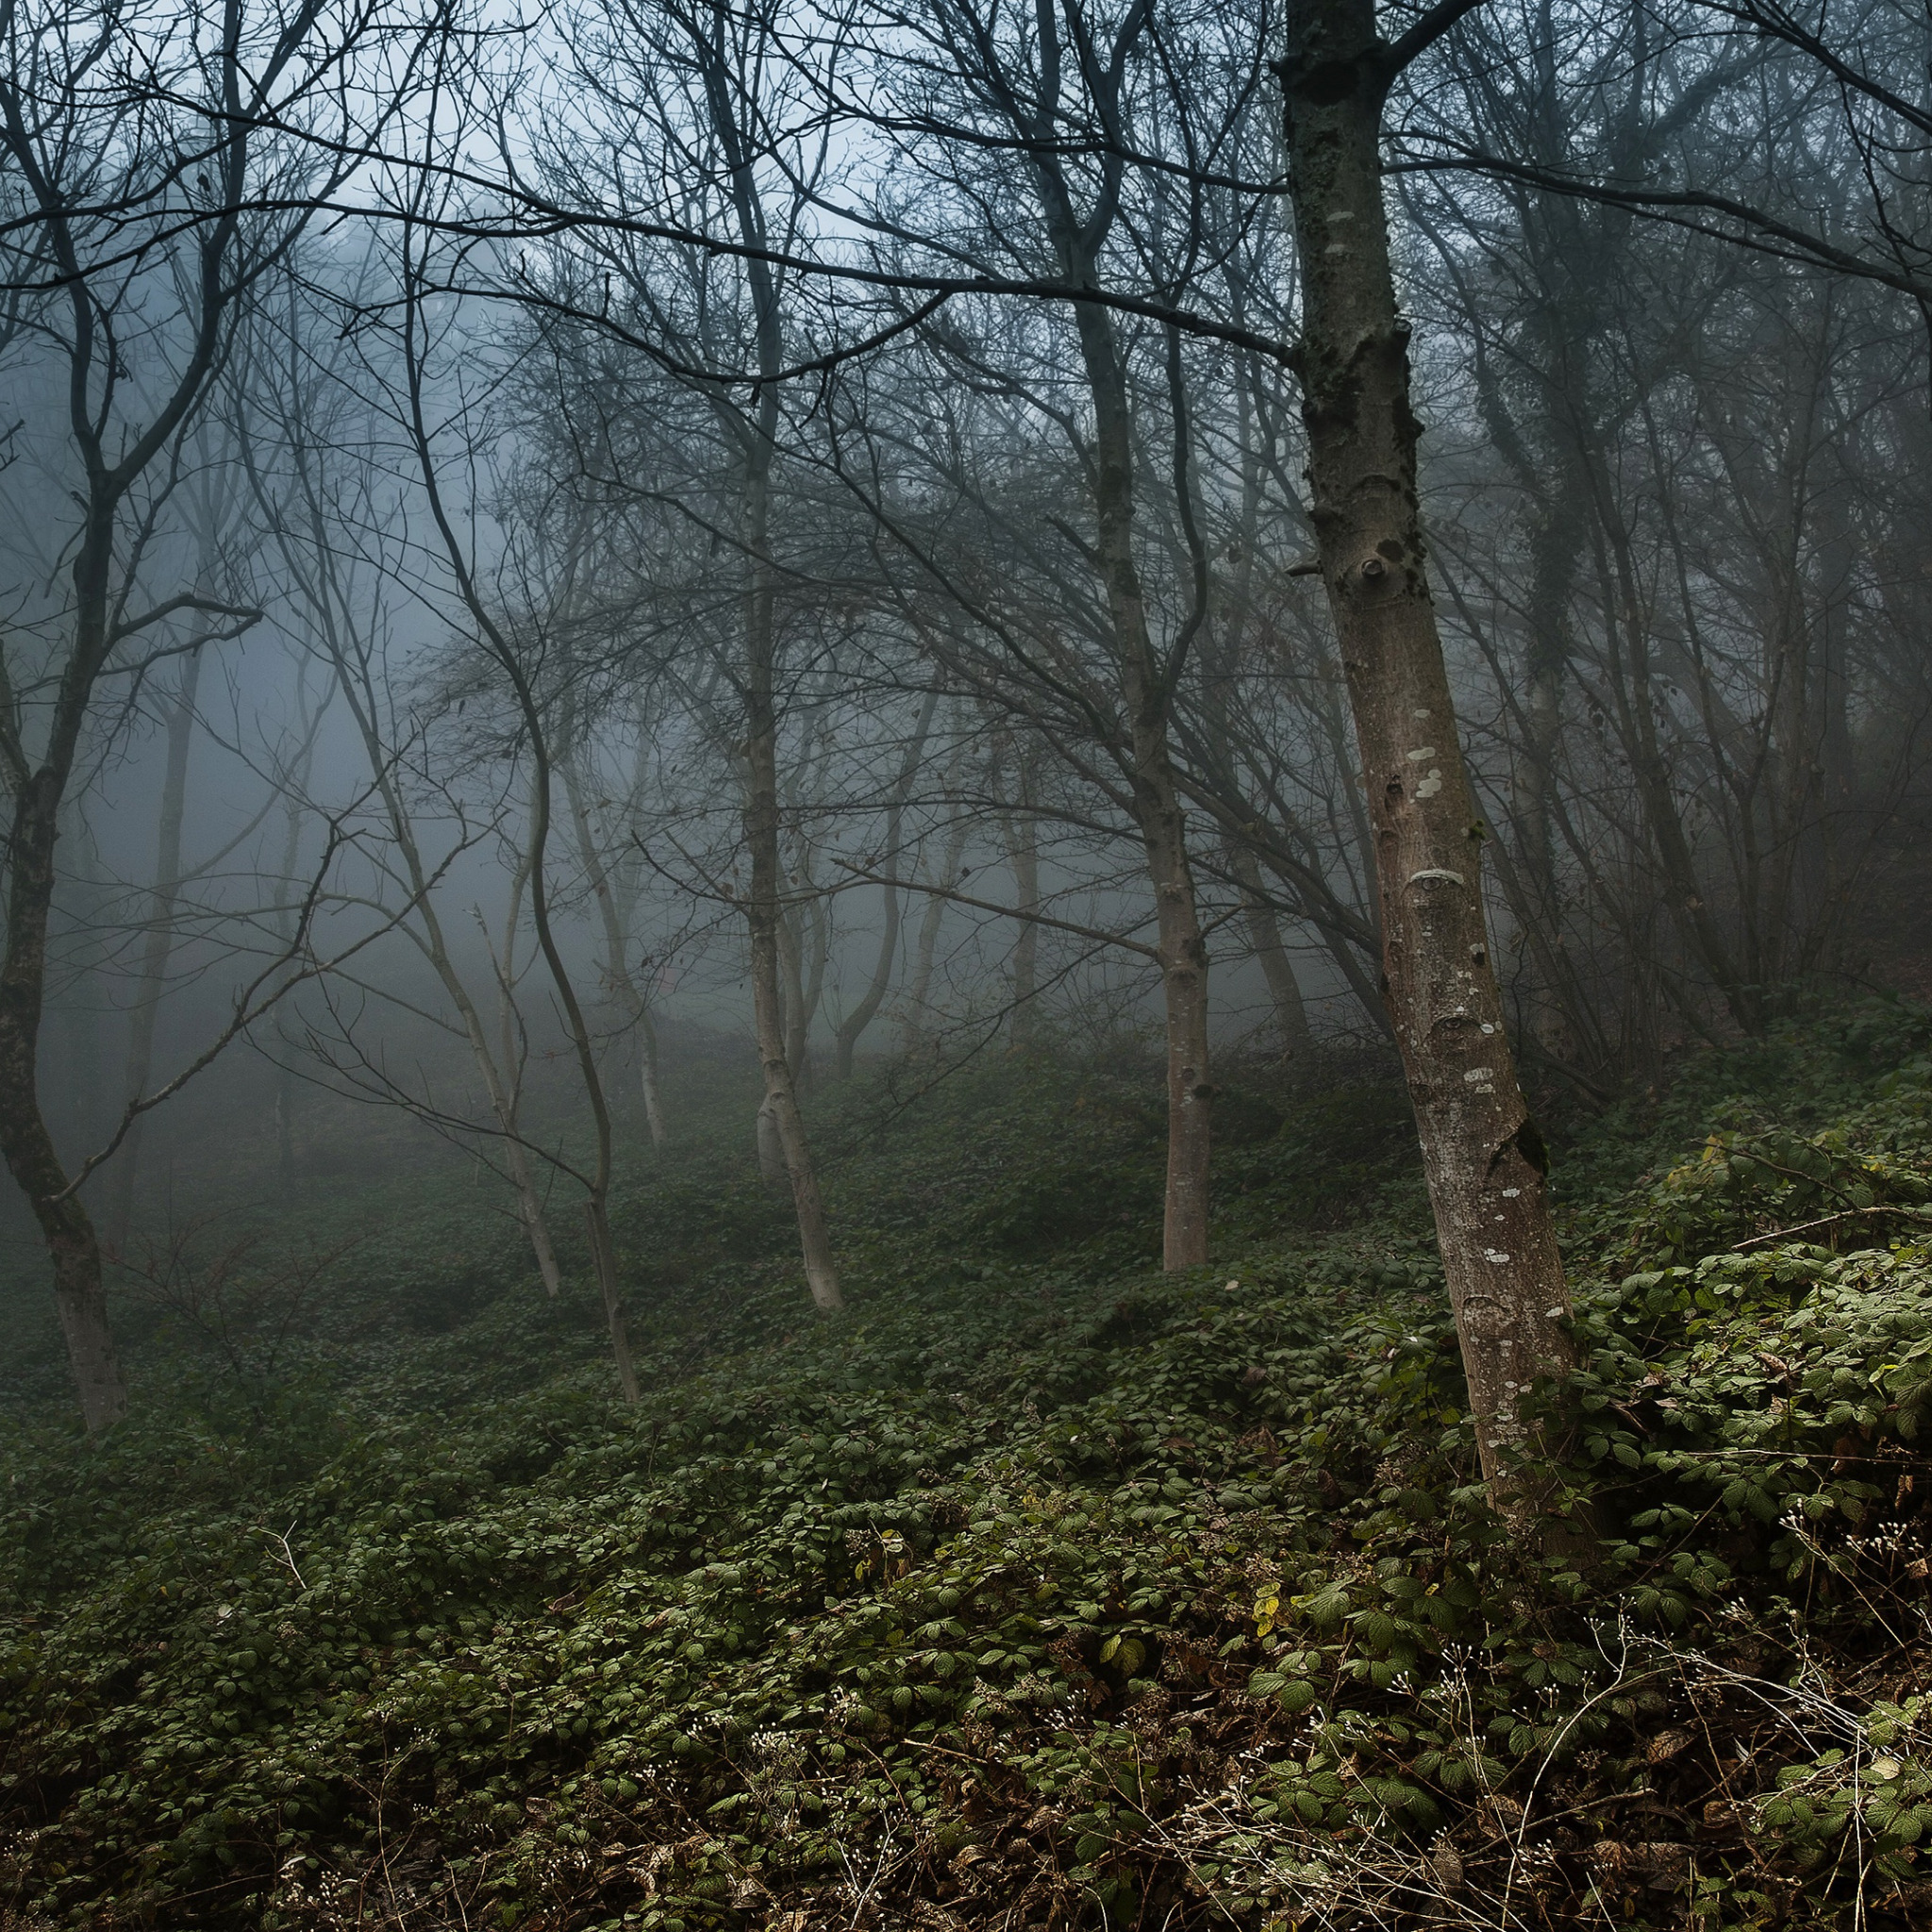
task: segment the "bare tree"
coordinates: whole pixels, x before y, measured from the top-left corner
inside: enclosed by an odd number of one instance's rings
[[[39,291],[35,339],[67,401],[62,429],[77,503],[64,608],[51,615],[43,649],[10,640],[0,694],[0,758],[10,797],[5,953],[0,961],[0,1152],[35,1214],[52,1261],[57,1303],[87,1427],[97,1431],[124,1412],[125,1392],[108,1321],[97,1233],[63,1169],[42,1111],[37,1063],[62,803],[109,671],[126,666],[154,628],[176,613],[196,617],[202,641],[244,627],[254,616],[202,587],[152,591],[153,541],[165,515],[179,454],[225,354],[238,304],[329,181],[313,150],[261,130],[308,125],[377,17],[358,5],[156,7],[122,0],[104,8],[10,8],[0,20],[0,146],[23,201],[6,243],[8,282]],[[246,211],[262,195],[297,212],[257,218]]]
[[[1397,307],[1383,192],[1382,117],[1389,86],[1408,61],[1468,8],[1469,0],[1448,0],[1391,46],[1379,36],[1374,0],[1304,0],[1292,15],[1282,75],[1304,312],[1300,372],[1306,392],[1312,520],[1348,684],[1374,830],[1386,992],[1418,1123],[1438,1237],[1463,1353],[1485,1481],[1502,1507],[1532,1517],[1541,1505],[1545,1479],[1524,1474],[1518,1458],[1539,1440],[1531,1391],[1574,1366],[1567,1288],[1548,1203],[1546,1152],[1520,1092],[1484,918],[1479,868],[1485,834],[1471,793],[1427,575],[1417,497],[1417,422],[1410,404],[1407,325]]]
[[[806,1008],[802,984],[787,1024],[787,924],[791,913],[810,914],[816,893],[787,891],[779,747],[786,696],[778,541],[786,286],[773,260],[772,182],[761,169],[769,106],[766,17],[696,0],[646,12],[615,4],[602,22],[584,22],[577,45],[586,87],[623,134],[593,164],[613,192],[625,193],[634,175],[652,179],[673,156],[683,165],[681,191],[734,242],[739,269],[729,275],[711,251],[640,252],[615,240],[599,259],[625,281],[641,317],[658,332],[677,335],[686,379],[733,458],[735,512],[714,528],[718,540],[728,538],[740,570],[735,646],[718,660],[741,713],[729,735],[743,774],[741,833],[750,876],[737,898],[746,923],[756,1039],[764,1079],[759,1132],[775,1143],[792,1196],[809,1291],[823,1312],[844,1305],[815,1167],[800,1104],[798,1030]],[[553,166],[573,185],[584,182],[582,143],[570,151],[552,144]],[[757,375],[748,401],[737,394],[741,355]]]
[[[412,944],[449,1004],[482,1086],[507,1177],[545,1291],[558,1296],[562,1279],[533,1156],[519,1123],[525,1053],[516,1024],[492,1028],[448,933],[438,890],[458,854],[483,841],[495,819],[471,825],[459,808],[451,808],[445,849],[438,852],[422,799],[437,786],[411,786],[411,765],[425,766],[429,756],[425,728],[407,702],[388,651],[392,620],[383,591],[398,568],[383,539],[395,518],[395,483],[360,457],[368,442],[340,334],[325,355],[315,355],[291,281],[278,335],[263,322],[262,332],[280,353],[258,352],[258,377],[239,442],[257,510],[273,541],[284,591],[280,619],[325,667],[332,692],[339,694],[363,756],[384,857],[372,888],[380,910]],[[496,956],[499,1016],[511,996],[505,979],[517,922],[507,913],[505,941]],[[378,1097],[408,1104],[412,1097],[358,1053],[362,1072],[375,1078]],[[290,772],[284,780],[291,812],[302,806],[301,772]],[[456,1125],[443,1108],[425,1104],[425,1116],[441,1128]],[[273,443],[257,432],[257,423],[273,427]]]

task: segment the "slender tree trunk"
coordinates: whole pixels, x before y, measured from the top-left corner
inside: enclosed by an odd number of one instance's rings
[[[409,424],[429,509],[482,649],[502,673],[515,698],[531,762],[531,816],[524,860],[533,931],[572,1043],[592,1122],[594,1159],[584,1200],[592,1264],[597,1274],[622,1392],[628,1404],[639,1400],[608,1212],[612,1169],[612,1122],[590,1029],[572,976],[559,951],[550,915],[546,859],[553,808],[553,769],[547,722],[525,664],[497,624],[471,572],[470,561],[442,502],[425,413],[424,375],[417,334],[419,289],[411,263],[407,317],[406,358]],[[507,1142],[514,1156],[522,1152],[511,1089]],[[474,1041],[483,1040],[474,1006],[461,1000]],[[490,1077],[488,1050],[477,1055]],[[502,975],[508,989],[509,960]]]
[[[1163,1225],[1163,1266],[1171,1270],[1204,1264],[1208,1258],[1212,1087],[1208,1044],[1208,952],[1198,915],[1179,792],[1168,742],[1171,690],[1154,648],[1133,549],[1132,431],[1124,377],[1108,315],[1094,304],[1076,305],[1076,321],[1095,418],[1093,483],[1098,557],[1129,717],[1129,774],[1132,806],[1154,893],[1166,1034],[1169,1136]],[[1092,270],[1064,244],[1070,265],[1092,280]]]
[[[294,1122],[295,1101],[295,1078],[292,1070],[278,1059],[275,1068],[274,1108],[277,1158],[277,1181],[280,1197],[285,1207],[292,1202],[295,1191]],[[302,808],[292,788],[284,800],[285,828],[279,884],[284,892],[291,887],[300,853]],[[285,937],[292,939],[294,915],[292,908],[281,922]],[[309,762],[305,755],[301,764],[305,783]]]
[[[174,922],[181,888],[181,848],[188,766],[195,723],[195,703],[203,656],[197,648],[183,658],[167,724],[167,748],[158,836],[155,879],[150,900],[141,977],[132,1014],[124,1091],[126,1101],[136,1100],[146,1091],[152,1071],[155,1034],[174,939]],[[113,1185],[108,1217],[110,1244],[117,1250],[126,1246],[146,1116],[138,1116],[131,1124],[112,1164]]]
[[[792,1190],[775,1114],[767,1092],[761,1097],[756,1119],[756,1148],[760,1179],[767,1192],[775,1197],[789,1197]]]
[[[1814,698],[1819,791],[1817,814],[1806,841],[1806,915],[1811,942],[1807,957],[1814,965],[1835,957],[1850,899],[1845,862],[1855,786],[1849,717],[1852,605],[1856,553],[1840,503],[1825,495],[1824,532],[1819,554],[1820,660]]]
[[[659,1041],[654,1016],[647,999],[640,1004],[637,1027],[640,1084],[647,1128],[653,1146],[661,1148],[667,1142],[668,1133],[661,1095]]]
[[[1031,1050],[1038,1037],[1037,991],[1039,928],[1030,915],[1037,914],[1041,903],[1040,874],[1039,832],[1030,776],[1023,758],[1018,774],[1016,810],[1003,816],[1003,829],[1014,877],[1016,908],[1021,917],[1011,960],[1009,1042],[1012,1051],[1021,1055]]]
[[[98,1238],[78,1195],[67,1193],[68,1182],[40,1108],[35,1062],[44,979],[44,936],[55,879],[56,819],[59,789],[42,767],[17,796],[13,822],[6,955],[0,965],[0,1145],[9,1172],[29,1201],[52,1260],[57,1308],[86,1429],[94,1435],[125,1414],[126,1393],[108,1316]]]
[[[606,946],[606,979],[617,994],[631,1025],[640,1059],[641,1091],[652,1145],[661,1147],[666,1138],[658,1081],[656,1031],[644,996],[639,988],[628,965],[626,937],[609,876],[590,819],[575,745],[562,759],[561,772],[579,853],[598,910]]]
[[[785,1049],[795,1095],[802,1105],[810,1098],[811,1070],[808,1053],[808,1019],[803,949],[795,915],[781,912],[778,934],[782,977]]]
[[[589,1027],[550,923],[544,868],[551,812],[551,771],[541,713],[525,675],[463,574],[465,599],[483,632],[491,654],[508,676],[524,718],[533,766],[531,825],[522,871],[529,891],[533,929],[570,1036],[591,1115],[596,1156],[584,1204],[592,1265],[596,1274],[623,1397],[633,1405],[641,1397],[629,1348],[608,1209],[612,1147],[610,1118]],[[506,1158],[523,1219],[548,1294],[559,1292],[556,1254],[519,1127],[516,1061],[508,1050],[500,1077],[482,1034],[479,1017],[451,968],[444,981],[459,1004],[505,1138]],[[453,561],[460,563],[462,554],[441,510],[419,422],[419,446],[432,491],[432,505]],[[499,972],[506,1030],[516,1024],[511,997],[513,960],[506,958]]]
[[[542,1200],[518,1126],[520,1077],[517,1058],[512,1052],[501,1063],[489,1040],[481,1012],[449,953],[441,920],[430,896],[427,877],[405,801],[395,788],[375,727],[375,708],[358,704],[340,658],[343,688],[363,737],[375,788],[385,806],[391,830],[407,871],[422,928],[421,949],[455,1008],[483,1084],[491,1115],[502,1134],[505,1158],[520,1222],[525,1227],[546,1295],[554,1299],[560,1293],[560,1272]]]
[[[1208,1258],[1212,1097],[1208,1045],[1208,953],[1199,922],[1182,813],[1173,780],[1163,719],[1158,725],[1138,721],[1135,732],[1136,790],[1142,841],[1156,902],[1158,943],[1164,998],[1169,1133],[1163,1219],[1163,1268],[1172,1271],[1204,1264]]]
[[[751,570],[746,600],[747,675],[745,678],[747,794],[743,824],[752,876],[745,909],[749,932],[755,1026],[764,1080],[759,1137],[775,1140],[791,1191],[809,1291],[818,1309],[831,1313],[844,1307],[812,1157],[799,1107],[780,989],[781,930],[784,921],[777,774],[777,724],[774,698],[774,587],[767,555],[771,448],[775,421],[762,422],[749,462],[746,525]]]
[[[90,1151],[111,1130],[105,1103],[108,1089],[102,1071],[100,1011],[108,1005],[102,963],[107,954],[101,937],[110,929],[113,896],[92,853],[85,814],[71,798],[64,804],[61,838],[69,856],[63,868],[66,904],[60,955],[68,961],[67,1000],[59,1015],[64,1044],[51,1101],[49,1126],[59,1147]],[[60,917],[64,908],[58,902],[50,916]]]
[[[972,821],[961,812],[947,828],[947,841],[939,860],[939,891],[925,895],[925,910],[920,914],[920,932],[912,949],[912,974],[898,1024],[899,1053],[914,1053],[925,1034],[925,1010],[933,990],[933,969],[939,958],[939,932],[948,915],[945,895],[960,883],[960,868],[966,860],[966,841],[972,837]],[[941,782],[941,797],[956,801],[962,774],[966,769],[966,742],[963,738],[956,744]],[[925,873],[925,858],[921,857],[917,874]]]
[[[1570,653],[1570,610],[1583,539],[1582,515],[1588,500],[1587,478],[1567,441],[1559,442],[1559,468],[1548,501],[1541,509],[1532,545],[1528,648],[1524,663],[1526,740],[1517,763],[1514,809],[1530,891],[1525,913],[1539,924],[1551,952],[1563,947],[1563,913],[1557,871],[1554,796]],[[1530,1029],[1546,1054],[1560,1064],[1574,1058],[1577,1046],[1561,988],[1544,969],[1538,948],[1532,948],[1528,1004]]]
[[[1234,545],[1235,569],[1226,600],[1227,617],[1206,626],[1203,639],[1202,700],[1209,729],[1225,738],[1229,734],[1229,696],[1235,689],[1250,614],[1262,506],[1262,468],[1250,359],[1244,357],[1236,363],[1236,382],[1241,457],[1241,510]],[[1250,941],[1270,991],[1278,1051],[1296,1084],[1312,1064],[1312,1037],[1299,984],[1282,941],[1275,912],[1262,888],[1258,864],[1247,840],[1230,833],[1224,845],[1241,895]],[[1191,488],[1189,473],[1178,475],[1180,488]]]
[[[940,890],[927,895],[914,950],[914,961],[902,1026],[902,1051],[909,1055],[916,1049],[924,1034],[939,938],[943,924],[947,894],[957,888],[971,830],[971,820],[963,813],[956,817],[948,830],[937,881]],[[945,792],[948,797],[955,795],[965,762],[965,748],[962,742],[950,761],[945,776]]]
[[[1447,1283],[1462,1349],[1483,1472],[1493,1500],[1512,1514],[1530,1516],[1542,1507],[1543,1488],[1518,1473],[1516,1456],[1537,1445],[1525,1397],[1540,1379],[1566,1375],[1576,1357],[1565,1325],[1570,1304],[1549,1208],[1544,1146],[1523,1103],[1484,924],[1479,867],[1484,835],[1466,776],[1426,571],[1416,493],[1418,425],[1410,406],[1407,325],[1397,313],[1379,158],[1382,110],[1395,61],[1378,35],[1374,0],[1297,0],[1282,66],[1290,173],[1304,297],[1301,362],[1314,527],[1347,681],[1374,831],[1387,998],[1413,1101]]]
[[[1281,936],[1276,917],[1262,887],[1259,869],[1252,852],[1237,839],[1228,841],[1229,864],[1241,891],[1250,941],[1270,992],[1279,1050],[1291,1076],[1298,1084],[1312,1064],[1313,1038],[1303,995]]]
[[[836,1078],[841,1082],[852,1077],[858,1042],[875,1018],[889,992],[898,958],[902,913],[899,868],[905,808],[915,782],[937,706],[939,693],[934,690],[924,698],[888,805],[882,869],[884,873],[881,940],[873,974],[866,991],[836,1030]]]
[[[524,1059],[521,1015],[516,1001],[516,952],[524,895],[530,883],[533,857],[525,846],[511,880],[505,920],[501,954],[495,962],[498,990],[498,1056],[490,1060],[491,1069],[501,1068],[501,1080],[488,1074],[492,1106],[505,1135],[506,1161],[518,1208],[547,1297],[558,1300],[561,1290],[560,1269],[548,1225],[544,1204],[521,1133],[522,1068]],[[627,1363],[627,1342],[618,1352]],[[600,1261],[593,1248],[593,1264]]]
[[[501,1063],[490,1045],[480,1012],[447,952],[440,924],[425,896],[419,902],[427,939],[425,950],[457,1009],[486,1091],[491,1111],[502,1132],[505,1158],[520,1221],[525,1227],[546,1295],[554,1300],[560,1293],[560,1273],[541,1195],[519,1127],[520,1074],[515,1057]],[[408,841],[413,869],[413,839]]]
[[[70,1186],[41,1108],[38,1077],[40,1034],[44,997],[47,930],[55,885],[59,810],[96,666],[104,660],[113,525],[111,511],[92,510],[73,571],[77,607],[75,642],[58,692],[58,706],[45,759],[15,783],[8,851],[8,919],[0,969],[0,1154],[34,1213],[52,1262],[57,1307],[86,1428],[92,1436],[125,1414],[126,1391],[108,1318],[100,1244],[91,1218]]]
[[[506,1140],[506,1163],[508,1168],[520,1221],[524,1226],[547,1297],[554,1301],[560,1295],[560,1269],[548,1226],[543,1202],[525,1151],[521,1141],[513,1137]]]
[[[748,567],[744,591],[744,663],[740,687],[743,699],[745,797],[743,825],[752,878],[743,908],[747,921],[756,1036],[765,1080],[759,1132],[776,1139],[791,1190],[809,1290],[816,1307],[828,1313],[843,1307],[820,1191],[788,1053],[780,978],[780,931],[783,916],[775,693],[774,573],[770,555],[772,472],[779,421],[779,377],[786,355],[779,291],[764,253],[768,241],[752,135],[739,118],[743,102],[724,54],[725,14],[718,8],[708,26],[692,30],[692,51],[702,70],[709,122],[725,158],[739,235],[750,252],[744,262],[762,384],[750,408],[741,415],[719,398],[715,406],[744,454],[745,484],[741,527]]]
[[[780,872],[775,738],[767,657],[765,676],[752,679],[749,793],[744,818],[745,840],[751,855],[751,887],[745,908],[750,933],[755,1026],[764,1079],[764,1099],[759,1115],[761,1142],[774,1140],[791,1191],[808,1286],[816,1307],[828,1313],[844,1307],[820,1192],[794,1087],[780,986]]]
[[[896,876],[891,874],[882,888],[882,920],[880,943],[871,980],[862,998],[840,1024],[835,1036],[835,1079],[842,1084],[853,1076],[858,1041],[875,1016],[889,991],[897,958],[901,923],[900,891]]]
[[[809,895],[802,923],[809,941],[801,941],[798,923],[789,922],[784,929],[790,938],[791,993],[796,997],[788,999],[788,1051],[793,1070],[795,1091],[802,1104],[809,1101],[816,1090],[817,1068],[811,1055],[810,1030],[823,1003],[826,969],[830,948],[829,922],[824,899],[817,893],[808,873],[800,873]]]
[[[1607,468],[1602,450],[1591,450],[1590,462],[1596,505],[1596,565],[1603,600],[1607,663],[1619,730],[1664,877],[1664,901],[1680,934],[1702,960],[1742,1031],[1759,1032],[1763,1024],[1755,987],[1739,968],[1703,891],[1690,837],[1677,805],[1671,764],[1658,737],[1651,657],[1652,642],[1636,565],[1626,532],[1615,519]]]
[[[598,1282],[622,1393],[627,1403],[634,1404],[640,1400],[640,1387],[633,1361],[620,1293],[618,1269],[608,1219],[601,1201],[594,1194],[587,1197],[583,1205],[593,1267]]]

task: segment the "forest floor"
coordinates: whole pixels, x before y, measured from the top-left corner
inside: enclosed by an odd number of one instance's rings
[[[1371,1076],[1299,1100],[1236,1078],[1221,1115],[1214,1270],[1158,1273],[1161,1092],[1139,1059],[991,1061],[923,1093],[909,1071],[868,1076],[815,1114],[852,1308],[836,1322],[811,1316],[787,1222],[746,1161],[736,1090],[661,1158],[635,1158],[616,1214],[645,1399],[618,1403],[580,1256],[565,1297],[548,1306],[491,1199],[456,1170],[335,1191],[284,1217],[205,1225],[120,1290],[135,1411],[92,1449],[68,1423],[49,1324],[8,1291],[9,1406],[0,1424],[0,1927],[370,1927],[683,1932],[1077,1928],[1923,1926],[1932,1923],[1932,1611],[1922,1424],[1932,1385],[1932,1019],[1876,1001],[1686,1065],[1673,1086],[1557,1136],[1557,1184],[1586,1361],[1567,1475],[1604,1538],[1600,1561],[1541,1560],[1486,1513],[1402,1094]]]

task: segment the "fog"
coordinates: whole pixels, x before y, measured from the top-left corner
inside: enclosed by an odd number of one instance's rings
[[[63,15],[9,15],[5,494],[11,873],[4,1076],[19,1265],[46,1242],[91,1427],[121,1412],[103,1270],[182,1215],[179,1155],[268,1200],[342,1171],[332,1139],[483,1163],[552,1288],[557,1186],[603,1217],[613,1174],[679,1135],[663,1068],[703,1065],[750,1095],[742,1136],[795,1206],[812,1295],[841,1301],[810,1149],[817,1099],[881,1070],[1136,1041],[1167,1067],[1169,1265],[1206,1259],[1216,1060],[1318,1082],[1325,1055],[1400,1052],[1446,1227],[1453,1144],[1518,1134],[1527,1091],[1601,1108],[1696,1041],[1758,1034],[1823,985],[1909,984],[1928,683],[1923,108],[1865,77],[1924,33],[1884,5],[1846,15],[1831,58],[1777,15],[1662,8],[1392,12],[1374,203],[1291,156],[1316,122],[1283,112],[1268,8],[1156,8],[1042,24],[950,5],[920,15],[577,6],[524,21],[409,8],[107,12],[97,66]],[[1465,1019],[1512,1064],[1435,1065],[1425,1010],[1468,958]],[[1427,1112],[1452,1074],[1497,1107],[1488,1125]],[[1359,8],[1307,24],[1311,44],[1365,31]],[[603,1287],[620,1358],[623,1284]],[[1378,573],[1408,601],[1363,606]]]
[[[0,1932],[62,1925],[811,1932],[1928,1924],[1927,1590],[1932,1175],[1932,14],[1892,0],[1790,10],[1774,0],[17,0],[0,30]]]

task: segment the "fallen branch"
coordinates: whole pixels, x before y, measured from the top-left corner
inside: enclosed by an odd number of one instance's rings
[[[1750,1238],[1734,1245],[1730,1252],[1740,1253],[1754,1247],[1785,1240],[1813,1230],[1865,1217],[1899,1216],[1920,1219],[1932,1219],[1932,1209],[1904,1205],[1889,1205],[1849,1209]]]

